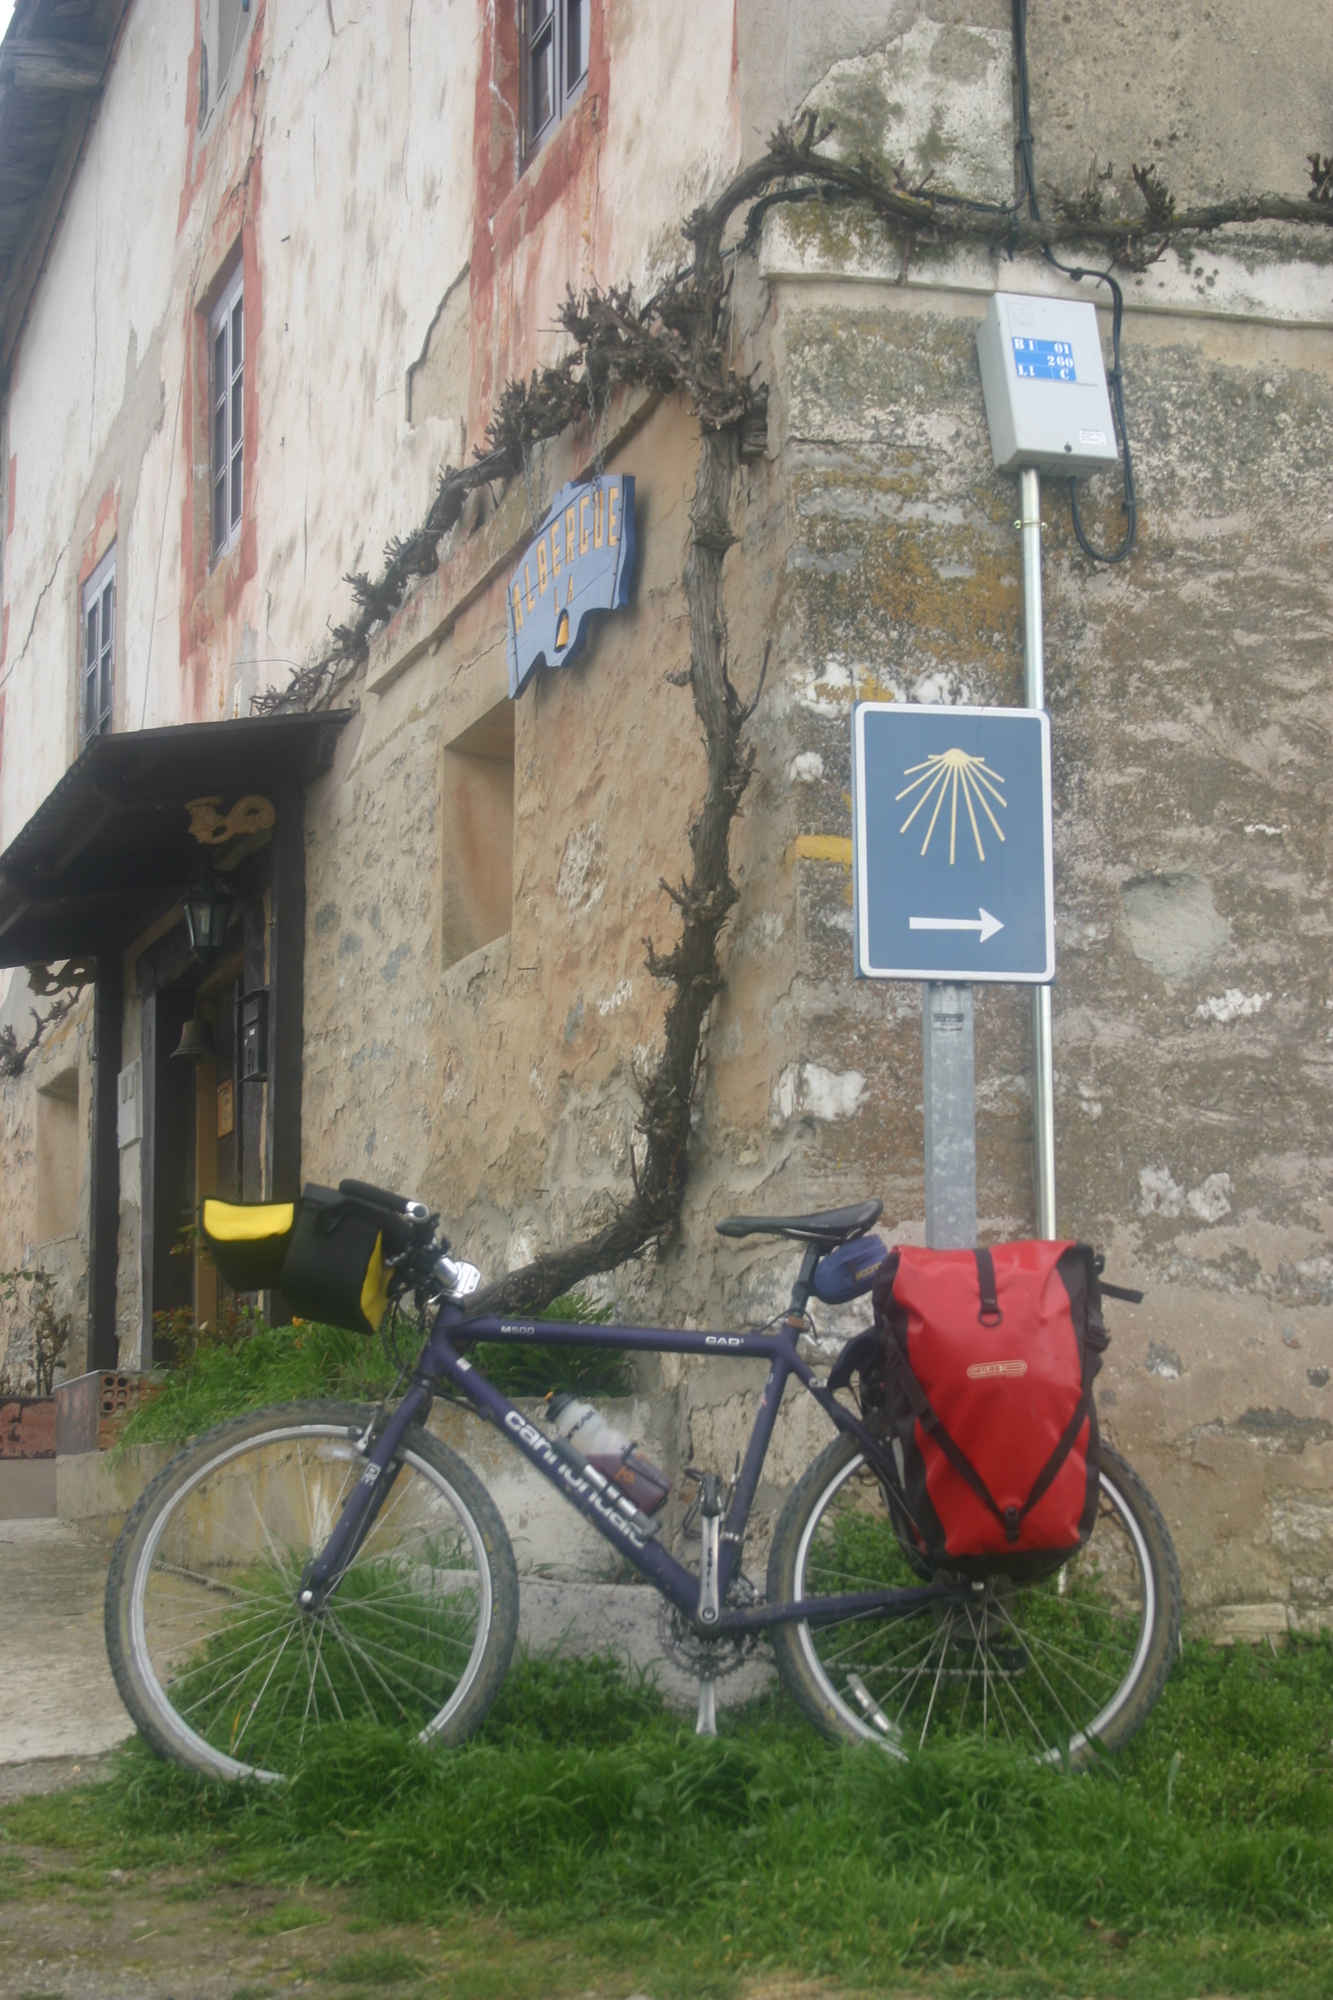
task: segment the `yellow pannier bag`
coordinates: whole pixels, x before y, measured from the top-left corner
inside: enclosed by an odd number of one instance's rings
[[[281,1271],[294,1231],[297,1207],[296,1203],[234,1204],[211,1198],[202,1202],[200,1233],[209,1255],[227,1284],[237,1291],[246,1292],[278,1288]]]

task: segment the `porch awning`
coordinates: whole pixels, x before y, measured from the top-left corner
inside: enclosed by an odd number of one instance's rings
[[[241,795],[259,793],[280,804],[328,768],[349,711],[259,717],[99,736],[66,772],[0,858],[0,967],[119,952],[166,912],[202,871],[206,852],[191,835],[186,801],[216,795],[229,804]]]

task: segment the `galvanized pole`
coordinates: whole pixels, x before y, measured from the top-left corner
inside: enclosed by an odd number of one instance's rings
[[[935,1248],[970,1248],[976,1244],[976,1164],[973,990],[970,985],[932,982],[923,987],[923,1064],[925,1137],[926,1245]]]
[[[1032,988],[1034,1164],[1036,1227],[1038,1237],[1049,1240],[1056,1238],[1052,1013],[1050,985],[1037,985]],[[1040,476],[1036,468],[1023,468],[1020,473],[1021,523],[1024,615],[1024,697],[1027,708],[1038,709],[1045,707],[1042,604]]]

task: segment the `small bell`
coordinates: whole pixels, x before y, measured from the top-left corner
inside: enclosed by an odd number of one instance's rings
[[[198,1065],[218,1062],[218,1052],[213,1041],[209,1024],[197,1014],[184,1023],[180,1042],[171,1059]]]

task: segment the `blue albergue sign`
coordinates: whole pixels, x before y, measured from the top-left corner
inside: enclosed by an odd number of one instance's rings
[[[555,496],[534,540],[513,571],[507,590],[507,643],[510,696],[515,699],[538,666],[566,666],[584,646],[589,614],[626,606],[635,553],[633,475],[606,475],[588,484],[569,483]]]
[[[1074,383],[1077,379],[1072,345],[1066,341],[1014,336],[1012,342],[1016,374],[1021,379],[1039,379]]]
[[[853,711],[853,869],[855,962],[858,976],[919,981],[1047,983],[1055,973],[1049,718],[1044,711],[888,703],[859,703]]]

